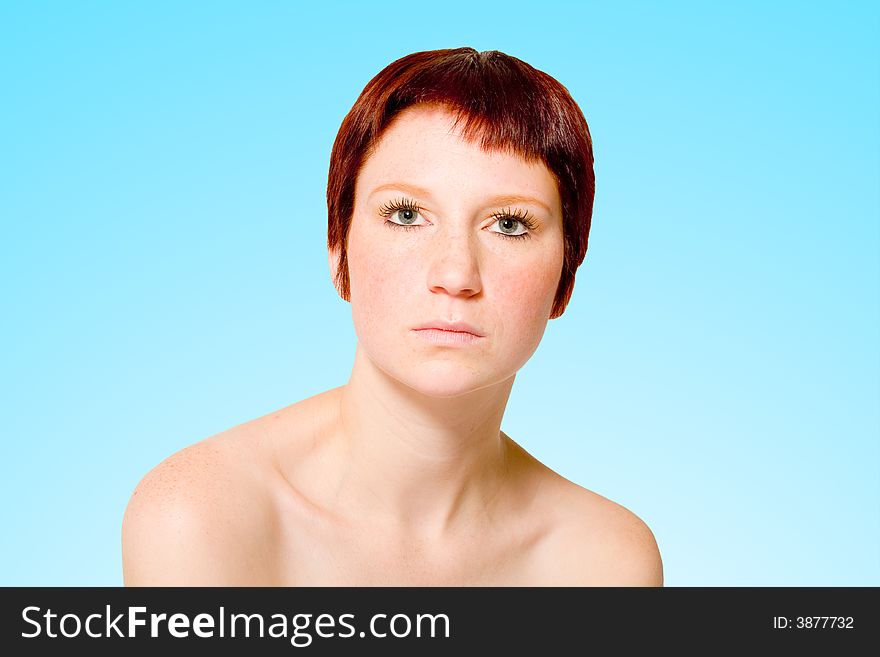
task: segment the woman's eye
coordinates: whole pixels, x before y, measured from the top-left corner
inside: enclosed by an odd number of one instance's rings
[[[388,214],[389,218],[394,220],[394,222],[404,226],[414,225],[419,216],[419,211],[412,208],[399,208]]]
[[[416,223],[422,210],[418,204],[408,199],[399,199],[383,205],[379,211],[381,215],[386,218],[384,224],[390,228],[408,230],[416,230],[421,227],[429,224],[422,218],[422,223]],[[493,215],[495,221],[493,225],[497,225],[500,230],[489,230],[505,239],[522,240],[532,237],[529,231],[535,227],[529,216],[518,211],[507,210]]]
[[[520,236],[528,233],[524,222],[514,217],[502,217],[497,219],[496,224],[500,229],[500,231],[491,231],[494,232],[499,232],[504,235],[511,236]]]

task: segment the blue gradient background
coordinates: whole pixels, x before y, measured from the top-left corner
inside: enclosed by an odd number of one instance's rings
[[[326,177],[331,145],[343,117],[367,81],[388,63],[413,51],[464,45],[507,52],[560,79],[583,108],[595,141],[597,194],[590,248],[566,314],[550,323],[541,346],[517,378],[502,428],[541,460],[573,481],[627,506],[650,524],[662,552],[667,585],[880,585],[880,15],[876,3],[735,3],[544,3],[318,3],[6,2],[0,5],[0,182],[2,321],[2,527],[0,585],[121,585],[120,525],[128,498],[142,476],[171,453],[210,435],[348,381],[355,345],[349,305],[334,294],[326,259]]]

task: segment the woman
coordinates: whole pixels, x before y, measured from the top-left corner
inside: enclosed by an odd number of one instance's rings
[[[499,428],[516,374],[537,348],[549,319],[562,315],[587,247],[594,189],[592,146],[585,118],[562,84],[505,53],[460,48],[414,53],[391,64],[370,81],[343,122],[332,151],[328,187],[330,271],[339,294],[350,303],[358,342],[349,383],[206,439],[170,457],[145,477],[131,498],[123,522],[124,577],[126,585],[481,585],[662,585],[662,564],[653,534],[639,518],[621,506],[572,483],[538,462]]]

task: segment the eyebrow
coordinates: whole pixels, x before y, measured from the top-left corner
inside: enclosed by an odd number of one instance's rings
[[[502,194],[489,199],[489,205],[503,205],[515,203],[528,203],[536,205],[544,209],[547,213],[552,214],[550,207],[544,202],[536,197],[518,194]],[[413,184],[401,182],[394,182],[381,185],[373,189],[369,196],[371,197],[378,192],[391,189],[400,190],[418,196],[427,198],[431,198],[431,192],[425,188]]]

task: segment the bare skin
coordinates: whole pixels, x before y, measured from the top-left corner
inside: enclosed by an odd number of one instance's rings
[[[167,459],[142,480],[131,500],[122,527],[125,584],[432,585],[661,585],[661,559],[651,531],[627,509],[565,480],[534,459],[500,429],[515,376],[539,345],[550,315],[563,264],[562,208],[556,181],[546,166],[509,152],[487,151],[462,136],[445,108],[415,106],[399,114],[359,172],[347,249],[352,315],[358,341],[349,383],[207,439]],[[465,322],[471,338],[450,344],[424,328]],[[337,246],[327,254],[331,273],[336,271],[341,256]]]
[[[618,504],[570,482],[539,463],[505,434],[507,477],[481,520],[438,536],[420,536],[389,523],[380,525],[322,503],[323,447],[334,430],[334,410],[343,387],[310,398],[197,443],[166,459],[144,478],[131,498],[123,524],[123,565],[125,586],[199,585],[226,586],[662,586],[662,563],[652,532],[637,516]],[[303,467],[291,470],[285,464],[299,462]]]

